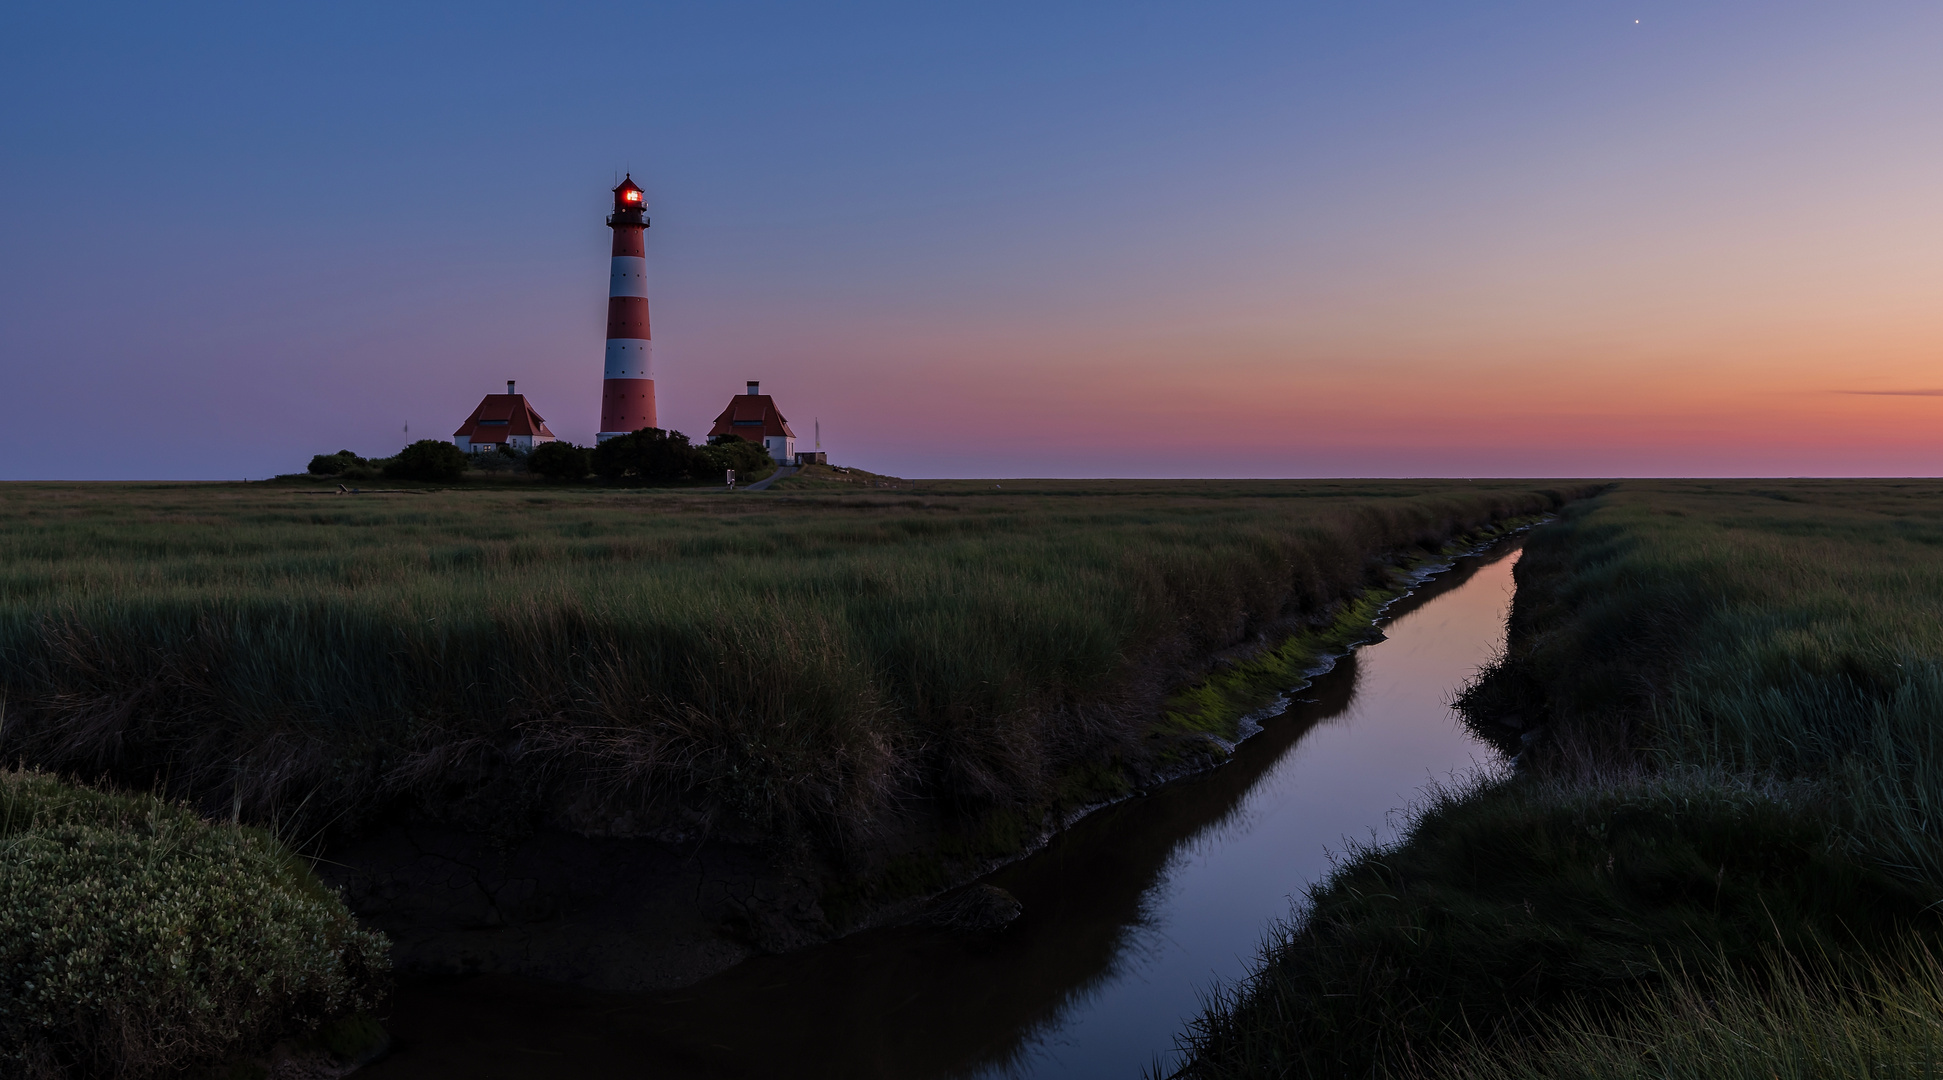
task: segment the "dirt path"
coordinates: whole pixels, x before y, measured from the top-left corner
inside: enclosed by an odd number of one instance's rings
[[[777,480],[793,475],[798,471],[798,467],[779,467],[774,473],[762,480],[749,484],[742,490],[751,491],[758,491],[766,489]]]

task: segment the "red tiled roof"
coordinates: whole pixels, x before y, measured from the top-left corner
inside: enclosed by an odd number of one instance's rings
[[[762,394],[744,394],[734,396],[727,407],[716,419],[709,433],[710,437],[726,434],[738,435],[750,441],[761,441],[764,437],[777,436],[795,437],[786,420],[776,408],[770,395]]]
[[[505,443],[510,436],[523,435],[554,438],[543,419],[531,406],[523,394],[488,394],[453,436],[468,436],[473,443]]]

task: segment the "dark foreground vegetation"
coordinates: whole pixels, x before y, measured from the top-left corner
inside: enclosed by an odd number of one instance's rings
[[[1534,533],[1518,568],[1508,654],[1462,698],[1468,720],[1520,760],[1516,775],[1436,794],[1398,845],[1354,852],[1269,943],[1256,973],[1216,998],[1187,1032],[1181,1077],[1439,1075],[1475,1077],[1930,1076],[1943,1068],[1943,968],[1937,964],[1943,867],[1943,484],[1915,482],[1629,483]]]
[[[0,1076],[37,1079],[67,1076],[141,1077],[173,1074],[259,1051],[278,1039],[314,1037],[328,1022],[348,1029],[359,1013],[378,1003],[388,979],[385,938],[359,929],[341,902],[321,887],[305,865],[263,831],[217,823],[153,797],[104,794],[69,785],[41,773],[0,771]]]

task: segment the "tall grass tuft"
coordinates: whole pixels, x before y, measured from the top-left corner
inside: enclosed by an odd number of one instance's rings
[[[1531,1041],[1489,1050],[1473,1048],[1410,1074],[1461,1080],[1647,1080],[1931,1080],[1943,1072],[1943,963],[1929,944],[1907,941],[1873,958],[1864,958],[1833,972],[1813,968],[1778,952],[1754,970],[1722,963],[1673,970],[1667,979],[1618,1010],[1593,1009],[1580,1004],[1564,1010],[1551,1029]]]

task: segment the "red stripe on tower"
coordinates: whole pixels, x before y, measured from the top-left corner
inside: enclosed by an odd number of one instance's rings
[[[613,234],[607,338],[599,441],[657,425],[648,301],[646,288],[645,229],[649,226],[643,189],[633,183],[630,176],[614,189],[614,211],[607,220]]]

